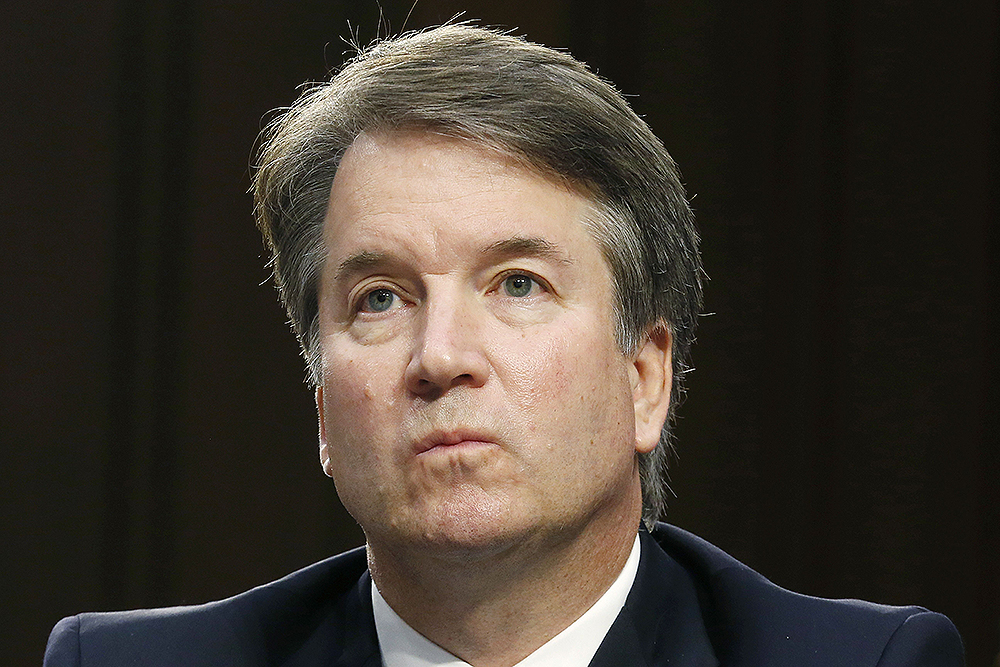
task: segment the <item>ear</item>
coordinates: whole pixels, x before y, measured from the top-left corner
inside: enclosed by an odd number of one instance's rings
[[[635,414],[635,445],[638,453],[649,453],[657,446],[670,407],[672,380],[672,338],[667,326],[663,325],[654,328],[647,334],[636,353],[630,368]]]
[[[322,468],[327,476],[333,478],[333,472],[329,450],[325,426],[324,412],[323,389],[322,385],[316,388],[316,402],[318,414],[319,428],[319,454]]]

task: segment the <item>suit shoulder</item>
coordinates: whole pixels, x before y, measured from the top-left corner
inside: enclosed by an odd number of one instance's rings
[[[77,615],[60,620],[54,627],[50,634],[44,656],[43,667],[73,667],[79,664],[80,659],[79,638],[80,619]]]
[[[944,615],[924,610],[920,610],[906,618],[898,627],[889,641],[878,664],[879,667],[907,667],[917,665],[929,667],[950,667],[964,665],[964,648],[960,635],[951,621]]]
[[[895,667],[922,665],[938,667],[960,667],[963,663],[961,641],[955,628],[946,617],[915,606],[898,607],[848,599],[828,599],[805,595],[784,589],[704,540],[673,526],[660,523],[652,533],[660,546],[690,573],[698,589],[710,634],[721,654],[739,658],[734,664],[793,664]]]
[[[357,587],[367,568],[363,547],[317,563],[270,583],[226,599],[197,605],[116,612],[85,613],[61,620],[52,631],[46,652],[45,667],[108,665],[208,665],[230,663],[234,656],[239,656],[239,665],[270,664],[276,654],[290,654],[321,623],[334,614],[352,589]]]

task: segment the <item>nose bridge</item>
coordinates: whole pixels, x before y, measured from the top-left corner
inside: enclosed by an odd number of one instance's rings
[[[488,366],[479,329],[476,305],[473,295],[454,280],[440,279],[429,284],[421,309],[420,321],[411,358],[406,371],[408,386],[418,394],[433,390],[443,391],[460,384],[475,386],[484,383],[488,374]]]

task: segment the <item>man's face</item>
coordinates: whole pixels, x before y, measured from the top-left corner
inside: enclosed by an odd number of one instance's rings
[[[324,230],[328,254],[319,289],[323,382],[317,393],[321,427],[321,458],[345,506],[364,529],[370,544],[470,550],[500,549],[533,537],[576,533],[593,522],[623,522],[634,532],[642,508],[635,453],[655,446],[667,407],[663,398],[650,413],[649,382],[669,392],[669,342],[647,343],[635,358],[625,357],[615,342],[612,278],[598,246],[582,222],[590,207],[586,198],[483,150],[458,141],[420,134],[362,135],[346,153],[333,184]]]

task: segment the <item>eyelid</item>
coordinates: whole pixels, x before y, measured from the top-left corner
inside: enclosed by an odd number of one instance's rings
[[[371,311],[365,310],[365,301],[371,293],[380,290],[385,290],[391,293],[403,304],[411,300],[404,289],[395,284],[380,278],[362,281],[349,292],[347,301],[350,312],[354,315],[361,313],[372,315],[378,315],[395,310],[395,306],[385,311]]]
[[[550,293],[555,293],[550,283],[536,273],[532,271],[521,268],[512,268],[502,271],[494,280],[494,285],[491,291],[496,291],[500,290],[505,280],[512,276],[523,275],[531,279],[543,292]]]

